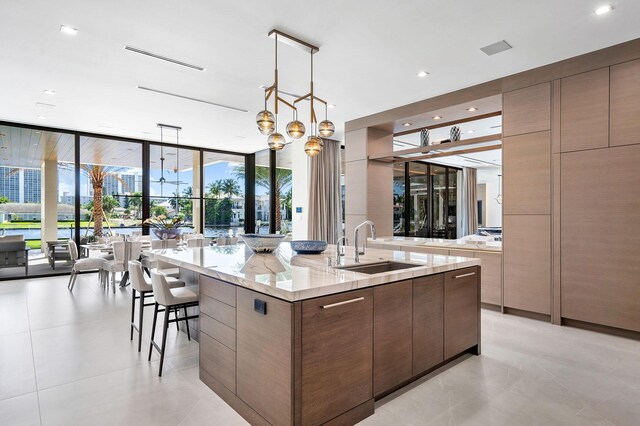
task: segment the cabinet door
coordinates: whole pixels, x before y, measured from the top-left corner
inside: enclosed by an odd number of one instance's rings
[[[537,85],[507,92],[503,96],[503,136],[510,136],[542,131],[550,129],[551,115],[551,87],[550,83],[543,83]]]
[[[444,278],[444,358],[448,359],[478,344],[479,309],[478,302],[478,268],[472,267],[445,273]]]
[[[321,424],[373,398],[373,289],[366,289],[302,301],[302,358],[301,362],[302,380],[302,424]]]
[[[398,385],[412,377],[412,281],[408,280],[395,283],[374,287],[374,394],[377,395]]]
[[[292,334],[293,304],[239,287],[237,291],[237,396],[245,402],[271,424],[278,425],[292,424]],[[254,299],[266,301],[266,315],[254,310]]]
[[[505,215],[510,214],[551,214],[550,200],[551,196],[551,143],[550,132],[546,131],[504,138],[503,146],[504,196],[503,210]]]
[[[502,253],[480,252],[475,252],[474,257],[481,259],[481,302],[484,303],[500,306],[502,303]]]
[[[637,101],[640,99],[640,60],[636,60],[611,67],[611,82],[610,87],[611,93],[610,100],[611,104],[610,109],[610,118],[611,122],[610,135],[610,146],[616,146],[634,144],[640,144],[640,102]]]
[[[430,276],[413,279],[413,375],[419,374],[440,363],[444,360],[443,346],[444,342],[444,274]]]
[[[504,215],[503,248],[504,274],[504,306],[536,313],[549,315],[551,311],[551,217],[547,215]]]
[[[589,149],[608,147],[609,143],[609,68],[604,68],[561,79],[561,151],[565,152]]]
[[[640,223],[638,219],[640,210],[640,169],[637,164],[640,157],[640,145],[629,145],[601,150],[562,154],[561,167],[561,266],[561,307],[562,317],[636,331],[640,331]]]

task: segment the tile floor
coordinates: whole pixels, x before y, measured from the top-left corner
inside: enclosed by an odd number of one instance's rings
[[[115,294],[102,292],[95,274],[80,276],[73,293],[68,292],[65,277],[0,282],[0,425],[243,425],[245,421],[198,380],[198,346],[172,328],[168,338],[168,354],[162,379],[157,377],[157,354],[150,364],[129,339],[130,290],[120,290]],[[566,327],[556,327],[542,322],[483,311],[483,356],[464,356],[452,367],[423,379],[376,403],[376,414],[360,423],[366,425],[639,425],[640,418],[640,342]],[[147,325],[144,340],[148,344],[150,329]]]

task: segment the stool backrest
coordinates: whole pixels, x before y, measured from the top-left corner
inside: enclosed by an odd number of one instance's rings
[[[173,295],[172,295],[167,282],[165,276],[151,269],[151,282],[155,299],[158,304],[165,306],[169,306],[173,304]]]
[[[128,265],[128,269],[131,282],[132,288],[139,292],[143,292],[152,291],[152,286],[147,283],[144,276],[142,266],[140,262],[136,260],[130,260]]]

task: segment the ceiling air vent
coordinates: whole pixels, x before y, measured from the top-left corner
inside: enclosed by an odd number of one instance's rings
[[[204,72],[205,68],[195,65],[190,64],[182,61],[164,56],[126,45],[124,49],[129,51],[147,56],[169,62],[174,64],[193,69]]]
[[[195,98],[183,95],[152,88],[141,86],[137,86],[138,89],[155,93],[174,97],[178,98],[192,101],[211,105],[224,108],[246,113],[248,110],[232,106],[221,104],[206,100],[202,99]]]
[[[480,48],[481,52],[482,50],[486,55],[491,56],[504,51],[508,50],[512,48],[512,46],[508,44],[504,39],[500,41],[484,47]]]

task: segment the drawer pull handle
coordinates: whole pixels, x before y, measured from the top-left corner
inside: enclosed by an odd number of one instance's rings
[[[359,297],[352,299],[343,301],[331,304],[321,306],[322,309],[327,309],[344,305],[357,302],[362,301],[366,298],[362,297]]]
[[[475,275],[477,273],[473,272],[470,272],[472,273],[468,273],[460,275],[454,277],[454,279],[462,278]]]

